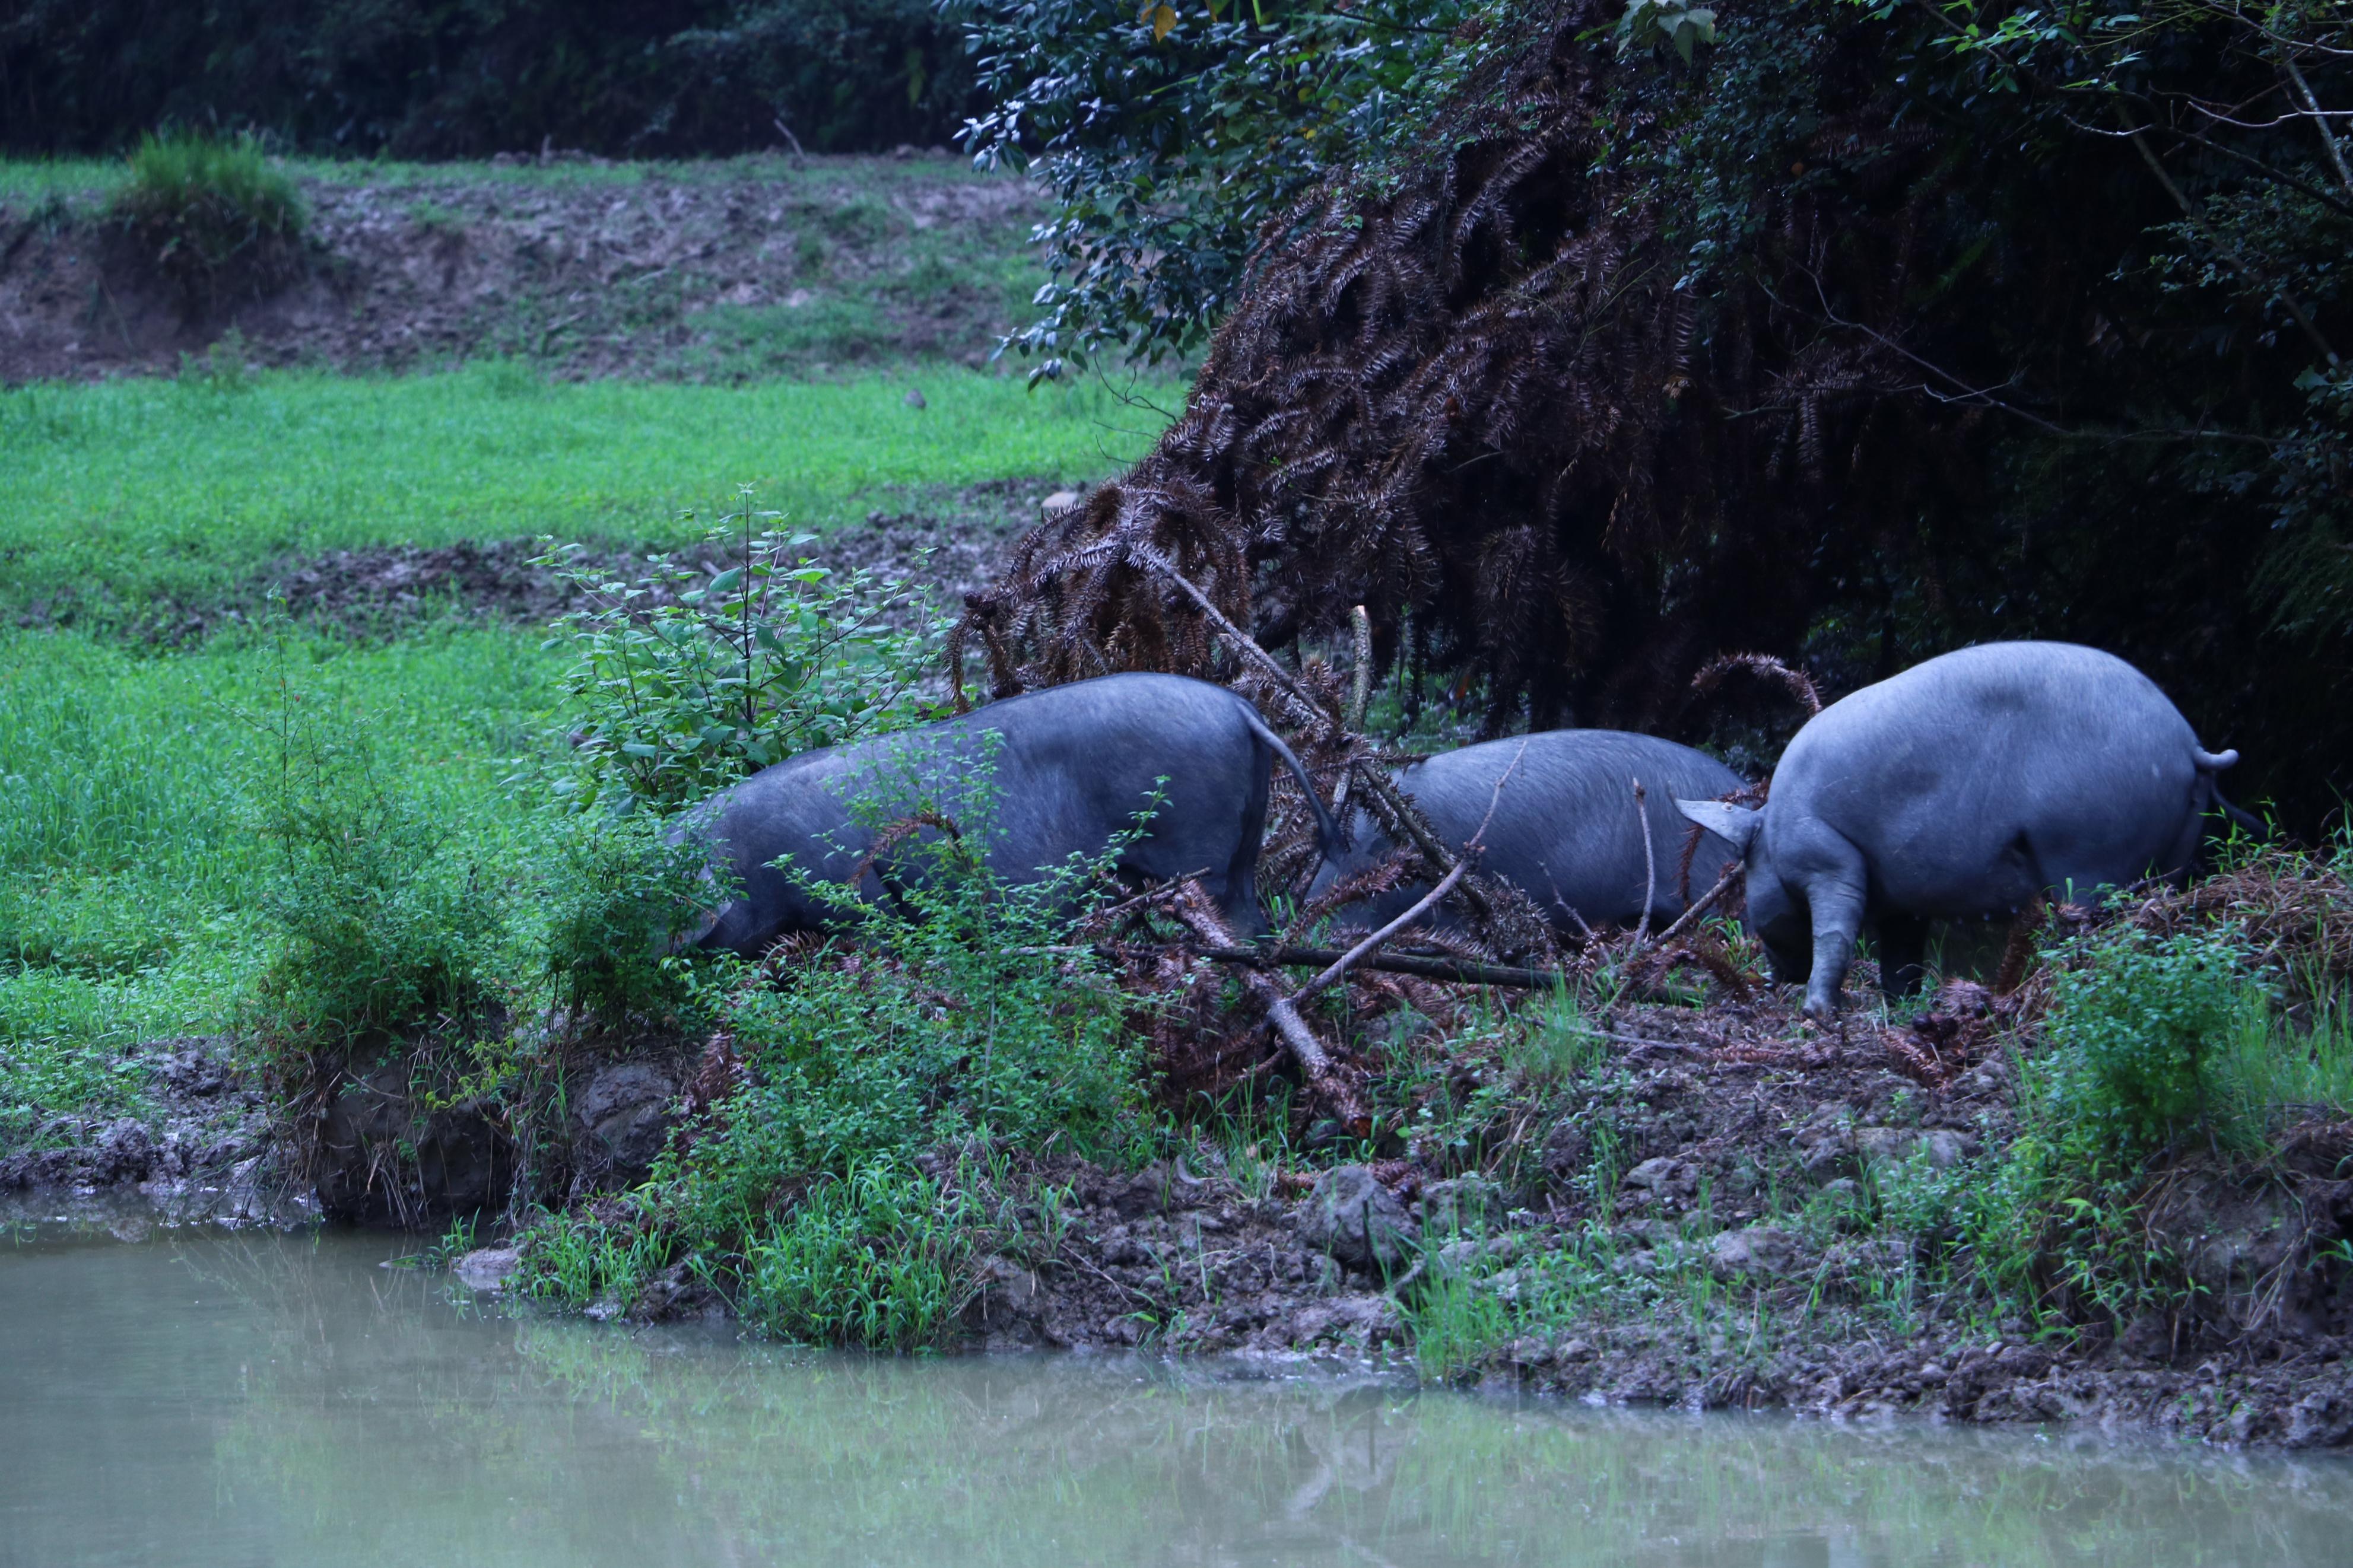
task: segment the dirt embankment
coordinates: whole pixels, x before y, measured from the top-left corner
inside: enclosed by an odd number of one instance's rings
[[[1515,1184],[1433,1173],[1453,1163],[1445,1151],[1409,1143],[1398,1158],[1320,1170],[1225,1152],[1208,1141],[1133,1175],[1065,1160],[1015,1164],[1029,1190],[1062,1189],[1062,1229],[1043,1253],[983,1258],[964,1321],[967,1347],[1413,1359],[1482,1388],[1683,1408],[1786,1408],[1839,1417],[1915,1415],[1978,1423],[2078,1423],[2224,1443],[2333,1448],[2353,1444],[2353,1278],[2311,1262],[2311,1237],[2353,1226],[2353,1123],[2315,1124],[2290,1137],[2263,1171],[2189,1156],[2162,1173],[2147,1242],[2179,1258],[2196,1289],[2171,1311],[2152,1311],[2120,1333],[2053,1334],[1970,1295],[1968,1268],[1891,1217],[1899,1174],[1971,1171],[1979,1182],[2016,1131],[2017,1069],[1986,1019],[1984,992],[1962,984],[1905,1028],[1808,1032],[1785,997],[1732,1005],[1632,1007],[1608,1020],[1616,1051],[1564,1093],[1523,1093],[1493,1062],[1465,1056],[1432,1100],[1506,1091],[1499,1105],[1492,1161],[1519,1170]],[[613,1064],[588,1074],[574,1129],[575,1194],[626,1184],[659,1150],[688,1062]],[[598,1317],[724,1316],[723,1299],[681,1264],[631,1300],[598,1303]],[[488,1287],[512,1254],[498,1254],[466,1273]]]
[[[867,158],[743,161],[712,169],[523,172],[475,168],[301,180],[308,221],[299,255],[265,269],[230,266],[210,287],[194,291],[165,281],[95,201],[0,202],[0,383],[171,372],[235,331],[229,351],[250,364],[392,370],[491,355],[527,357],[563,375],[645,374],[722,378],[897,355],[942,355],[981,363],[1026,289],[1027,236],[1040,209],[1025,182],[976,175],[942,155],[902,161]]]
[[[964,1321],[967,1347],[1364,1358],[1430,1356],[1439,1294],[1491,1313],[1549,1292],[1583,1293],[1585,1308],[1536,1315],[1541,1327],[1467,1346],[1444,1375],[1485,1388],[1678,1408],[1781,1407],[1841,1418],[1906,1415],[1969,1422],[2082,1424],[2232,1444],[2335,1448],[2353,1444],[2353,1295],[2342,1268],[2283,1268],[2314,1233],[2353,1226],[2353,1123],[2309,1127],[2260,1174],[2187,1160],[2172,1172],[2149,1238],[2183,1257],[2204,1307],[2130,1325],[2121,1336],[2040,1337],[2023,1321],[1954,1313],[1930,1289],[1932,1250],[1888,1227],[1874,1201],[1897,1163],[1949,1168],[1999,1151],[2015,1131],[2016,1071],[1959,990],[1908,1029],[1805,1033],[1782,998],[1705,1008],[1644,1005],[1609,1018],[1616,1054],[1568,1095],[1509,1106],[1502,1123],[1528,1153],[1519,1185],[1432,1174],[1434,1151],[1327,1170],[1240,1163],[1208,1142],[1133,1175],[1065,1160],[1017,1164],[1026,1184],[1063,1189],[1063,1228],[1045,1256],[983,1258]],[[472,1122],[440,1140],[383,1094],[324,1130],[305,1191],[289,1192],[293,1155],[270,1139],[260,1100],[227,1071],[221,1041],[157,1047],[162,1122],[73,1129],[79,1144],[0,1162],[0,1184],[89,1194],[136,1186],[171,1216],[284,1219],[319,1211],[371,1223],[436,1224],[457,1186],[481,1202],[512,1167]],[[612,1060],[583,1074],[564,1130],[572,1199],[638,1181],[666,1141],[692,1061],[675,1057]],[[593,1315],[652,1320],[725,1314],[724,1301],[681,1268]],[[467,1149],[411,1164],[415,1191],[380,1192],[369,1116],[425,1149]],[[1493,1089],[1496,1068],[1472,1058],[1435,1096]],[[470,1258],[459,1277],[493,1289],[512,1254]]]

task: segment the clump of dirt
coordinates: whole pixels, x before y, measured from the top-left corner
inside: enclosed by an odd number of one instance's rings
[[[517,176],[478,167],[299,181],[308,214],[304,263],[204,293],[200,309],[96,209],[83,203],[0,204],[0,383],[167,372],[235,331],[235,355],[254,364],[393,370],[492,355],[529,358],[565,376],[655,375],[720,378],[886,356],[943,356],[982,364],[1026,290],[1014,286],[1041,205],[1025,181],[978,175],[946,160],[745,160],[714,169],[644,165],[619,175]]]
[[[238,1068],[227,1037],[182,1037],[151,1041],[137,1052],[147,1067],[147,1116],[57,1116],[28,1130],[19,1152],[0,1157],[0,1191],[46,1190],[83,1196],[132,1189],[177,1219],[279,1220],[301,1215],[305,1205],[290,1189],[278,1142],[280,1131],[260,1091]]]
[[[1406,1317],[1368,1254],[1360,1250],[1345,1260],[1315,1237],[1315,1201],[1287,1202],[1278,1192],[1253,1199],[1230,1177],[1202,1175],[1177,1160],[1124,1176],[1073,1162],[1036,1171],[1036,1178],[1066,1187],[1071,1229],[1049,1260],[1033,1266],[998,1256],[982,1260],[978,1292],[965,1316],[972,1347],[985,1350],[1156,1348],[1183,1352],[1334,1352],[1365,1356],[1408,1350]]]

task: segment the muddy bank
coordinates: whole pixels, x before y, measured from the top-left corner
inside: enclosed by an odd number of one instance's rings
[[[1543,1173],[1515,1189],[1474,1175],[1440,1179],[1413,1155],[1324,1170],[1240,1163],[1207,1142],[1132,1174],[1065,1160],[1018,1164],[1029,1190],[1061,1189],[1065,1227],[1047,1258],[983,1257],[974,1273],[960,1345],[974,1352],[1059,1350],[1413,1360],[1436,1291],[1497,1300],[1558,1287],[1571,1255],[1629,1287],[1594,1289],[1592,1310],[1441,1369],[1449,1382],[1613,1405],[1789,1410],[1845,1419],[1895,1415],[2159,1432],[2211,1443],[2322,1448],[2353,1446],[2353,1299],[2340,1270],[2303,1270],[2253,1322],[2211,1318],[2138,1325],[2117,1340],[2036,1338],[2022,1321],[1941,1321],[1933,1302],[1893,1300],[1890,1282],[1915,1279],[1929,1258],[1873,1220],[1864,1196],[1894,1160],[1968,1162],[2008,1135],[2014,1076],[1999,1049],[1953,1052],[1927,1083],[1908,1056],[1922,1028],[1803,1038],[1769,1002],[1741,1016],[1650,1007],[1611,1020],[1631,1040],[1573,1107],[1527,1130]],[[413,1114],[395,1083],[353,1083],[300,1154],[213,1039],[155,1046],[160,1131],[129,1121],[47,1131],[62,1146],[0,1160],[0,1185],[47,1190],[61,1202],[136,1191],[165,1218],[328,1216],[432,1230],[519,1174],[506,1124],[465,1106]],[[2200,1246],[2213,1300],[2242,1299],[2284,1255],[2287,1231],[2353,1219],[2353,1186],[2333,1173],[2353,1152],[2353,1126],[2316,1127],[2262,1184],[2184,1169],[2165,1222]],[[692,1053],[648,1049],[577,1075],[568,1119],[522,1176],[576,1203],[641,1180],[695,1088]],[[591,1315],[644,1321],[727,1315],[724,1299],[681,1266]],[[457,1278],[485,1291],[501,1288],[515,1255],[494,1247],[464,1261]],[[386,1138],[425,1152],[412,1190],[390,1192]],[[1616,1144],[1617,1180],[1594,1182],[1595,1143]]]
[[[148,1076],[143,1115],[58,1115],[27,1128],[0,1157],[0,1193],[37,1194],[52,1207],[97,1203],[111,1215],[137,1217],[142,1208],[162,1222],[298,1223],[317,1215],[316,1200],[291,1179],[283,1144],[283,1130],[259,1087],[239,1070],[229,1037],[165,1037],[137,1047],[132,1056]]]
[[[309,219],[300,253],[265,268],[231,269],[196,294],[167,281],[101,213],[100,199],[0,201],[0,383],[172,372],[234,332],[227,352],[240,364],[393,371],[488,356],[526,357],[564,376],[655,375],[720,379],[897,356],[938,356],[979,365],[1031,289],[1027,235],[1043,210],[1024,181],[973,174],[960,161],[934,152],[905,159],[828,158],[524,173],[479,165],[348,172],[299,180]]]

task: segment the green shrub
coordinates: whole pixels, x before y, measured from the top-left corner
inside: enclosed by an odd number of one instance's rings
[[[713,575],[664,555],[650,558],[646,574],[635,582],[580,563],[577,546],[548,551],[539,563],[556,565],[590,605],[562,621],[579,660],[567,677],[578,773],[560,785],[580,804],[672,810],[788,755],[913,722],[929,712],[916,688],[935,665],[944,624],[906,584],[858,571],[843,578],[794,552],[815,537],[762,530],[780,514],[754,510],[748,486],[740,510],[706,536],[732,563]]]
[[[659,1026],[682,1023],[691,1010],[695,988],[689,959],[675,950],[702,914],[724,902],[728,889],[706,875],[706,856],[694,845],[670,843],[651,817],[576,817],[559,826],[546,943],[547,964],[559,1005],[609,1021],[643,1020]]]
[[[262,806],[258,826],[280,853],[261,906],[282,939],[248,1001],[254,1030],[275,1062],[301,1077],[354,1047],[411,1029],[475,1022],[495,1003],[491,963],[503,934],[502,910],[474,860],[445,853],[451,833],[419,805],[387,786],[357,725],[348,734],[331,734],[306,695],[282,684],[277,709],[255,719],[264,737],[255,793]]]
[[[724,1001],[719,1023],[740,1054],[746,1081],[683,1149],[674,1143],[621,1212],[552,1217],[526,1234],[524,1260],[534,1292],[570,1303],[631,1296],[656,1270],[683,1262],[734,1295],[744,1315],[769,1331],[798,1339],[902,1348],[935,1339],[961,1303],[961,1269],[988,1230],[1010,1228],[961,1196],[971,1182],[937,1183],[920,1175],[926,1153],[992,1144],[1129,1163],[1155,1146],[1143,1103],[1142,1043],[1128,1023],[1133,1002],[1067,943],[1073,918],[1119,849],[1061,868],[1036,885],[1009,886],[981,862],[997,793],[987,759],[955,780],[956,817],[942,811],[936,780],[923,793],[858,803],[863,823],[881,831],[922,817],[955,826],[900,839],[892,900],[865,907],[849,889],[802,878],[809,891],[855,911],[858,943],[808,955],[771,985],[744,987]]]
[[[2225,934],[2178,935],[2161,940],[2129,931],[2098,940],[2084,961],[2063,968],[2058,975],[2045,1032],[2051,1047],[2069,1056],[2062,1068],[2073,1114],[2103,1130],[2119,1152],[2154,1148],[2206,1120],[2216,1109],[2212,1067],[2216,1054],[2234,1034],[2249,1003],[2251,987],[2237,950]]]
[[[266,268],[287,261],[304,227],[304,211],[291,179],[269,164],[258,141],[249,135],[226,139],[193,130],[169,130],[144,136],[131,158],[131,177],[112,198],[112,210],[167,279],[195,293],[210,289],[232,264]]]

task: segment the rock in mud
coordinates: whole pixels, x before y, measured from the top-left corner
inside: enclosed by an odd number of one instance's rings
[[[1788,1273],[1799,1258],[1799,1239],[1785,1229],[1767,1225],[1753,1225],[1742,1229],[1722,1233],[1714,1237],[1709,1247],[1712,1268],[1721,1277],[1745,1276],[1773,1279]]]
[[[1451,1235],[1486,1235],[1501,1229],[1506,1223],[1508,1206],[1503,1188],[1498,1184],[1475,1175],[1432,1182],[1424,1187],[1421,1198],[1421,1223],[1424,1233],[1433,1237]]]
[[[519,1265],[520,1254],[515,1247],[486,1247],[465,1254],[451,1266],[451,1272],[459,1281],[474,1290],[495,1293],[503,1289],[509,1277]]]
[[[1392,1272],[1400,1268],[1415,1242],[1414,1227],[1401,1202],[1362,1164],[1335,1167],[1320,1176],[1308,1197],[1300,1227],[1303,1237],[1345,1265],[1370,1272]]]
[[[1642,1161],[1627,1172],[1623,1180],[1625,1187],[1653,1201],[1671,1197],[1689,1195],[1696,1190],[1696,1166],[1664,1155]]]
[[[604,1068],[592,1079],[579,1103],[578,1119],[614,1173],[642,1173],[649,1168],[666,1142],[672,1121],[670,1109],[678,1091],[676,1084],[660,1070],[643,1063],[622,1063]]]

